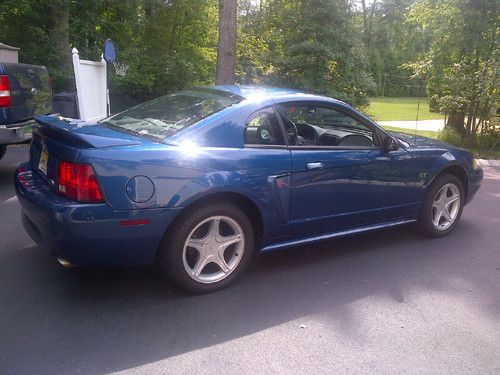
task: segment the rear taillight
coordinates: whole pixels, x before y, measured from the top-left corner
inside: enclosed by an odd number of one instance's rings
[[[7,107],[11,106],[11,96],[9,80],[7,76],[5,75],[0,75],[0,108]]]
[[[82,202],[102,202],[103,198],[95,175],[93,167],[89,164],[74,163],[65,161],[60,161],[59,165],[58,184],[58,191],[70,199]]]

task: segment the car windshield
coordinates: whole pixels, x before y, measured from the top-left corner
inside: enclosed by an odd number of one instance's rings
[[[103,125],[145,136],[149,136],[159,139],[164,139],[194,124],[200,120],[238,103],[244,99],[240,96],[228,92],[209,89],[194,89],[192,90],[187,90],[163,96],[158,98],[138,105],[101,121],[99,123]]]

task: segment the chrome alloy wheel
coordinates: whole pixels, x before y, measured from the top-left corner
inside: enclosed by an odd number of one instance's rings
[[[459,188],[454,183],[447,183],[439,190],[434,199],[432,206],[432,222],[436,230],[443,231],[449,228],[455,221],[459,213],[461,201]]]
[[[245,239],[243,230],[237,221],[227,216],[212,216],[199,223],[189,234],[184,244],[182,256],[183,263],[185,270],[191,278],[198,282],[207,284],[218,282],[224,279],[236,269],[241,260],[245,247]]]

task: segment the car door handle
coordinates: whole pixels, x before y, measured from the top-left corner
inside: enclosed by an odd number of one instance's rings
[[[311,163],[307,163],[306,166],[308,170],[316,169],[320,169],[324,168],[324,166],[322,162],[309,162]]]

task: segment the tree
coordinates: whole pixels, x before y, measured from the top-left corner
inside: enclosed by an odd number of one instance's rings
[[[373,0],[369,10],[366,4],[366,0],[361,0],[362,11],[363,21],[364,41],[368,49],[371,47],[372,29],[374,12],[375,12],[377,5],[377,0]]]
[[[494,120],[500,99],[499,74],[500,55],[499,51],[500,29],[500,3],[496,0],[444,0],[437,2],[433,0],[425,0],[415,5],[412,11],[412,17],[424,27],[433,29],[433,43],[428,53],[419,61],[411,65],[416,75],[427,78],[427,91],[434,106],[448,115],[447,127],[466,137],[472,143],[479,130],[491,128],[490,123]]]
[[[426,51],[426,40],[427,32],[417,23],[408,21],[408,13],[416,0],[388,0],[370,1],[360,0],[360,11],[357,15],[356,24],[358,29],[363,35],[363,41],[367,51],[369,71],[377,86],[371,95],[401,96],[421,96],[425,95],[423,80],[412,79],[411,74],[401,66],[418,58],[418,56]]]
[[[68,79],[71,75],[71,56],[69,40],[69,0],[40,0],[36,1],[22,0],[5,0],[0,3],[0,33],[2,40],[9,44],[20,47],[20,62],[49,66],[53,87],[57,90],[71,89],[73,85],[72,81]]]
[[[115,110],[141,101],[189,86],[213,84],[215,76],[217,25],[217,0],[127,0],[1,0],[0,5],[0,29],[1,41],[21,48],[20,55],[21,62],[48,66],[54,92],[71,89],[74,85],[71,64],[71,47],[77,47],[82,58],[99,61],[105,39],[112,38],[118,47],[118,59],[127,63],[130,67],[125,77],[110,76],[111,82],[110,89]]]
[[[366,104],[367,90],[374,84],[367,71],[365,50],[362,43],[361,38],[354,25],[355,16],[348,0],[270,0],[257,2],[247,0],[241,3],[238,41],[238,75],[247,83],[253,82],[295,88],[332,96],[356,104]]]
[[[47,31],[48,39],[52,42],[48,44],[47,54],[54,59],[50,62],[56,67],[57,76],[52,78],[61,88],[68,89],[73,89],[72,80],[68,79],[72,76],[72,65],[70,49],[69,34],[69,4],[68,0],[56,0],[49,3],[48,8],[50,15],[50,27]]]
[[[237,23],[237,0],[219,0],[219,34],[217,55],[216,85],[235,84],[236,51]]]
[[[273,20],[274,14],[271,7],[263,0],[258,1],[252,0],[240,0],[238,12],[237,49],[237,82],[245,84],[262,84],[271,83],[271,77],[276,68],[277,57],[280,56],[281,43],[279,34],[274,32]]]

